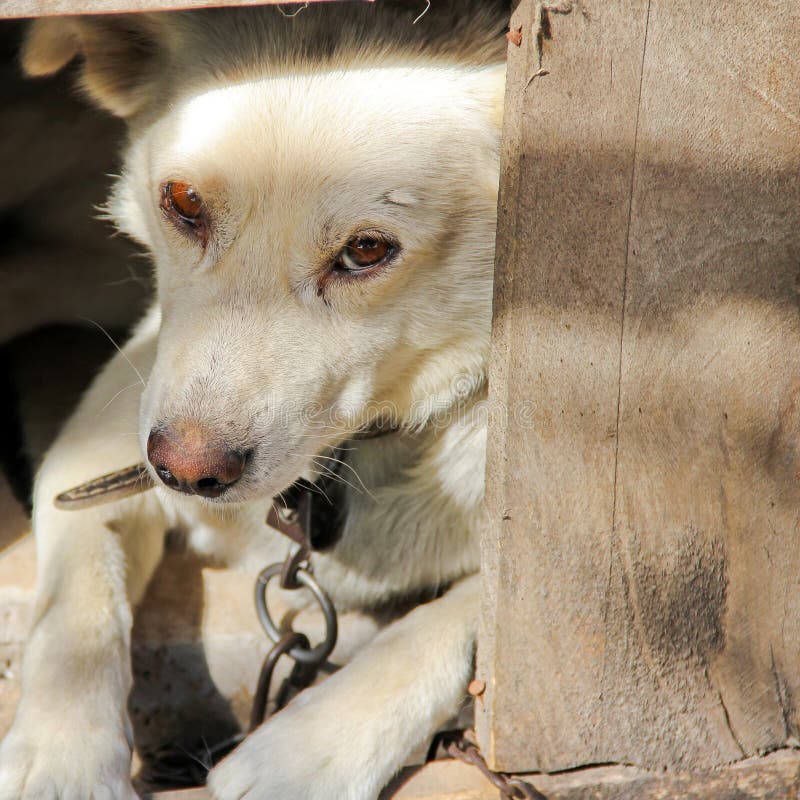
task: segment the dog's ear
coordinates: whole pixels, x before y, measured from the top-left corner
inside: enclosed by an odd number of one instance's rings
[[[130,117],[146,104],[154,86],[159,52],[161,25],[158,16],[153,14],[128,14],[44,19],[36,20],[31,24],[22,48],[22,67],[31,76],[46,76],[56,73],[78,56],[83,60],[80,77],[81,86],[97,104],[119,117]]]

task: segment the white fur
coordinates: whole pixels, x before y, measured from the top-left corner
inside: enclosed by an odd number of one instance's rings
[[[420,607],[383,631],[352,663],[317,687],[308,690],[249,737],[238,750],[211,773],[208,783],[214,797],[227,799],[300,798],[307,800],[359,800],[375,798],[403,761],[422,742],[453,717],[463,699],[472,668],[472,650],[478,610],[478,576],[470,577],[452,589],[440,600]]]
[[[100,375],[44,462],[37,482],[34,524],[40,561],[36,621],[25,659],[22,700],[11,732],[0,747],[0,799],[131,797],[129,728],[124,709],[131,678],[128,652],[132,611],[161,555],[163,531],[176,523],[190,530],[194,545],[232,561],[268,559],[286,547],[262,522],[271,497],[301,474],[314,474],[329,448],[345,440],[378,410],[393,407],[406,432],[360,443],[345,455],[347,526],[335,549],[314,556],[314,570],[341,608],[388,604],[454,583],[444,595],[388,627],[354,662],[270,720],[210,774],[210,788],[217,799],[367,800],[374,797],[411,752],[459,709],[471,670],[477,608],[478,531],[483,484],[485,422],[480,413],[489,334],[502,66],[486,66],[497,55],[478,28],[501,19],[468,3],[466,23],[441,23],[442,36],[463,37],[462,49],[429,38],[392,48],[385,33],[406,18],[376,10],[343,13],[341,39],[351,44],[317,63],[267,57],[268,46],[292,52],[294,37],[319,35],[322,10],[286,30],[273,10],[208,17],[170,15],[146,25],[172,58],[156,70],[144,65],[135,87],[115,78],[97,31],[68,28],[86,54],[85,86],[100,103],[130,117],[131,143],[109,208],[118,225],[153,253],[160,299],[128,344]],[[184,497],[165,489],[82,513],[57,511],[52,496],[85,479],[139,461],[151,427],[181,419],[200,420],[232,446],[254,451],[244,476],[218,503]],[[357,283],[331,282],[321,297],[316,287],[325,264],[350,236],[363,229],[389,231],[403,247],[400,258],[382,273]],[[205,250],[173,229],[158,210],[158,187],[164,180],[185,180],[198,188],[211,209],[215,227]],[[115,395],[132,381],[131,363],[146,379],[146,388]],[[242,42],[261,42],[258,59],[242,59]],[[383,39],[370,50],[370,24],[383,31]],[[205,68],[190,69],[192,53],[206,55]],[[31,38],[31,48],[45,47],[48,29]]]

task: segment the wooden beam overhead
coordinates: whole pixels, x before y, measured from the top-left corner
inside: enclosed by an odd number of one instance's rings
[[[140,12],[234,6],[247,6],[277,4],[277,0],[1,0],[0,5],[0,18],[16,18],[69,15]],[[304,3],[283,3],[279,4],[286,7],[286,13],[290,14],[302,7]],[[312,2],[328,2],[332,0],[308,0]]]

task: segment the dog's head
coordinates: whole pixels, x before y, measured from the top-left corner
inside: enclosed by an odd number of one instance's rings
[[[23,60],[31,74],[51,73],[80,53],[83,86],[98,103],[129,120],[131,135],[124,166],[108,207],[118,226],[148,248],[155,262],[161,319],[157,358],[141,403],[141,442],[162,480],[176,488],[233,501],[274,493],[291,483],[323,448],[339,443],[380,415],[395,424],[414,425],[482,383],[489,337],[503,67],[495,64],[498,46],[475,43],[453,22],[448,35],[466,40],[441,46],[411,30],[411,16],[331,5],[287,21],[275,9],[44,21],[32,27]],[[497,35],[497,21],[473,3],[462,4],[479,17],[475,24]]]

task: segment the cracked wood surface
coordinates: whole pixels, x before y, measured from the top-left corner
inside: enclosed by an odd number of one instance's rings
[[[797,290],[800,267],[800,63],[800,5],[782,0],[757,9],[732,1],[710,4],[657,0],[575,4],[571,14],[550,14],[537,41],[535,23],[544,6],[523,0],[511,28],[522,27],[522,46],[510,45],[498,236],[487,499],[489,521],[484,542],[485,594],[477,676],[488,684],[477,718],[482,747],[495,766],[510,771],[555,770],[602,762],[624,762],[650,768],[708,768],[797,741],[800,646],[800,550],[797,546],[800,461],[800,325]]]

